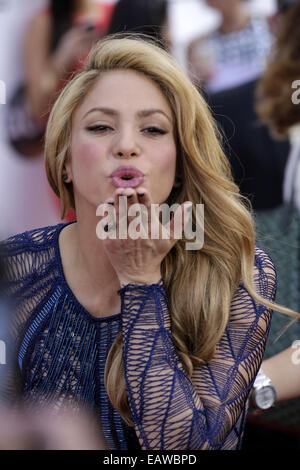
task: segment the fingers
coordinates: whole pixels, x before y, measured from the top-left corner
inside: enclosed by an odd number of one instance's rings
[[[147,190],[143,187],[139,187],[136,191],[134,188],[118,188],[115,192],[114,197],[106,200],[105,203],[114,205],[117,215],[119,215],[120,209],[120,202],[126,198],[127,202],[127,207],[129,207],[136,203],[145,205],[147,208],[151,208],[151,199],[149,194]]]
[[[176,210],[173,217],[169,221],[164,227],[169,234],[171,239],[175,242],[183,237],[183,231],[188,227],[191,222],[192,218],[192,208],[193,204],[189,201],[187,201],[180,205]]]
[[[128,237],[134,240],[141,238],[148,238],[149,226],[149,216],[148,212],[151,206],[151,201],[149,193],[142,186],[136,189],[132,188],[119,188],[116,192],[119,197],[119,206],[116,207],[117,213],[119,209],[120,223],[123,223],[123,228],[128,227]]]
[[[178,206],[174,213],[167,208],[166,211],[166,223],[160,221],[158,204],[153,207],[151,196],[147,190],[141,186],[137,188],[119,188],[115,191],[114,196],[106,200],[105,204],[114,207],[114,219],[110,225],[110,230],[118,230],[117,238],[123,239],[128,238],[135,240],[139,238],[169,239],[175,242],[183,237],[184,229],[190,226],[192,217],[192,202],[188,201]]]
[[[149,222],[148,211],[151,207],[151,199],[147,189],[140,187],[136,189],[132,188],[117,188],[113,197],[109,198],[105,201],[104,206],[107,206],[109,212],[111,213],[111,206],[114,206],[114,219],[111,225],[111,229],[115,229],[115,224],[117,225],[118,231],[118,238],[131,238],[135,239],[140,238],[147,238],[148,232],[148,224]],[[128,226],[131,227],[132,234],[128,234]]]

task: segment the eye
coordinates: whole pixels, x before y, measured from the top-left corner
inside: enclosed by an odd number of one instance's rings
[[[155,126],[151,126],[144,129],[142,130],[145,132],[152,135],[163,135],[168,134],[166,133],[168,132],[163,129]]]
[[[112,129],[110,126],[100,124],[98,125],[87,126],[89,127],[85,128],[89,131],[97,133],[97,132],[102,133]]]

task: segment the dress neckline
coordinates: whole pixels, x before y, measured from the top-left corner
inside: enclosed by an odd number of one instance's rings
[[[97,323],[113,321],[119,321],[121,316],[121,312],[116,314],[104,317],[96,317],[91,314],[78,300],[69,285],[65,277],[60,250],[59,243],[59,237],[62,230],[67,226],[71,224],[76,223],[76,221],[72,221],[65,223],[59,223],[57,226],[56,235],[54,241],[55,249],[55,253],[56,263],[58,268],[59,276],[60,281],[70,297],[80,312],[82,312],[86,318],[90,321]]]

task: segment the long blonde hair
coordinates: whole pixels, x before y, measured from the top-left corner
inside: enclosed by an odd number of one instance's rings
[[[272,308],[272,304],[256,294],[253,284],[255,237],[252,215],[247,200],[239,194],[238,188],[233,182],[228,161],[222,150],[216,126],[205,101],[191,82],[169,54],[156,45],[135,37],[119,38],[108,37],[98,43],[90,53],[84,71],[80,73],[65,88],[54,106],[49,120],[46,137],[46,165],[49,181],[55,191],[62,199],[62,213],[64,214],[70,205],[75,209],[72,188],[67,189],[61,182],[61,172],[66,158],[72,158],[69,154],[72,114],[94,84],[105,71],[124,69],[134,70],[147,76],[158,85],[171,106],[175,118],[176,128],[178,159],[177,171],[182,183],[180,187],[173,190],[168,199],[169,204],[192,201],[193,205],[201,203],[205,204],[205,240],[203,248],[197,251],[186,251],[183,240],[179,240],[163,261],[161,266],[162,278],[168,295],[173,335],[177,349],[187,374],[191,378],[194,367],[211,359],[228,322],[232,299],[241,279],[252,297]],[[106,363],[105,377],[107,392],[112,403],[127,423],[131,423],[122,360],[122,338],[120,333],[111,348]],[[291,312],[287,309],[281,308],[287,313]]]

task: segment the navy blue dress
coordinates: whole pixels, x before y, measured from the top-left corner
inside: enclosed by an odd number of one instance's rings
[[[79,303],[68,285],[64,276],[58,242],[59,233],[67,224],[62,224],[33,230],[12,237],[5,242],[5,254],[8,268],[9,292],[18,301],[13,320],[13,331],[16,339],[18,365],[22,379],[22,394],[26,403],[43,406],[53,402],[58,409],[65,405],[72,406],[74,413],[84,407],[92,409],[98,419],[110,449],[131,450],[159,450],[240,449],[247,412],[248,396],[263,357],[272,310],[256,303],[241,282],[232,300],[229,322],[210,363],[195,368],[191,379],[186,375],[174,344],[167,295],[162,281],[152,285],[140,285],[130,284],[120,289],[121,312],[108,317],[95,318]],[[134,427],[128,426],[109,402],[104,383],[104,369],[109,350],[119,332],[122,332],[124,371],[129,403]],[[274,299],[276,288],[276,273],[273,263],[263,250],[256,246],[254,274],[255,287],[258,293],[269,300]]]

